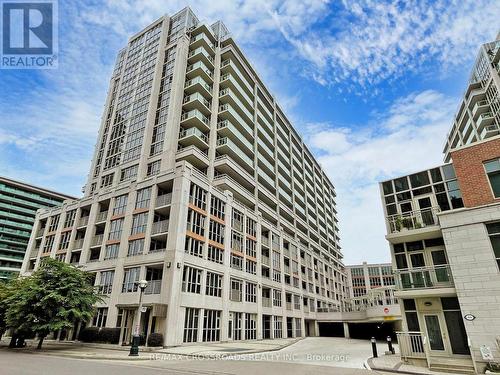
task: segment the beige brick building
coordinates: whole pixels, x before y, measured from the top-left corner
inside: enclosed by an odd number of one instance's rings
[[[38,267],[44,257],[53,257],[78,266],[95,274],[95,284],[107,297],[91,324],[101,327],[120,327],[122,343],[129,343],[133,324],[138,318],[139,295],[137,281],[144,279],[149,282],[143,297],[145,309],[141,316],[141,330],[145,336],[152,332],[162,333],[167,346],[199,341],[244,340],[318,335],[318,317],[342,309],[346,294],[346,278],[339,242],[334,187],[222,23],[203,25],[187,7],[173,16],[164,16],[131,38],[127,46],[119,52],[109,91],[93,160],[83,198],[65,202],[61,208],[39,211],[23,265],[23,273],[28,274]]]
[[[500,362],[500,238],[500,136],[498,131],[500,123],[500,37],[494,42],[485,44],[481,48],[464,97],[460,105],[445,147],[445,161],[452,163],[380,183],[386,219],[387,231],[386,237],[390,245],[396,281],[396,295],[400,300],[403,316],[403,331],[398,334],[402,359],[435,369],[450,370],[460,373],[482,372],[488,362]]]

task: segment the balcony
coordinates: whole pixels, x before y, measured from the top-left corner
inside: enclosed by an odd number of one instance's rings
[[[243,168],[249,172],[249,173],[253,172],[254,164],[253,159],[252,159],[240,149],[240,147],[227,137],[217,139],[217,151],[222,154],[226,154],[230,156],[237,161],[241,162]]]
[[[447,288],[453,288],[454,284],[451,270],[449,265],[437,265],[439,266],[427,267],[422,267],[403,270],[395,270],[394,275],[397,289],[401,291],[412,290]]]
[[[172,193],[166,193],[168,194],[159,195],[156,200],[155,207],[156,208],[163,207],[171,204],[172,197]]]
[[[196,127],[202,131],[209,131],[210,127],[210,122],[209,118],[204,115],[203,113],[196,109],[183,113],[181,117],[181,125],[186,128]]]
[[[239,83],[237,79],[231,74],[222,74],[220,81],[220,88],[223,90],[228,89],[233,91],[237,95],[238,99],[242,100],[247,107],[253,108],[253,99],[249,96],[248,91],[245,91]]]
[[[167,233],[168,232],[169,220],[161,220],[163,221],[153,222],[152,231],[152,235],[159,234]]]
[[[245,187],[229,176],[225,174],[223,174],[215,177],[213,181],[214,186],[218,187],[223,190],[227,190],[232,191],[235,198],[251,208],[253,208],[254,204],[254,194],[247,189]]]
[[[82,238],[78,239],[76,239],[74,243],[73,250],[82,249],[83,247],[83,245],[84,239]]]
[[[193,50],[188,53],[188,62],[189,64],[193,64],[198,61],[202,61],[205,65],[210,66],[213,70],[214,66],[214,59],[210,54],[207,49],[202,46],[199,47]]]
[[[261,258],[261,262],[262,264],[270,267],[270,258],[268,256],[262,255]]]
[[[99,234],[99,235],[94,236],[91,242],[91,247],[94,247],[101,246],[101,245],[103,242],[104,235],[103,234]]]
[[[495,124],[491,124],[493,125],[488,125],[484,127],[480,134],[480,138],[481,140],[486,139],[499,134],[500,132],[500,128]]]
[[[187,66],[186,73],[186,77],[190,79],[200,76],[207,82],[212,83],[213,81],[213,71],[206,66],[202,61],[199,61]]]
[[[493,114],[490,112],[485,112],[487,113],[482,113],[479,117],[476,123],[478,129],[481,129],[488,125],[490,125],[493,123],[494,119]]]
[[[209,38],[205,33],[201,33],[192,37],[191,36],[190,44],[190,48],[193,50],[202,46],[208,51],[214,53],[215,46]]]
[[[220,104],[228,103],[237,111],[240,116],[242,116],[247,123],[253,123],[253,115],[250,111],[240,100],[234,90],[228,88],[224,88],[219,91],[219,100]]]
[[[162,281],[161,279],[159,280],[149,280],[144,292],[147,295],[156,294],[160,294],[161,290],[161,285]]]
[[[255,187],[255,180],[252,174],[249,173],[244,169],[228,155],[222,155],[215,158],[214,166],[218,172],[229,175],[231,177],[236,181],[252,192]]]
[[[476,102],[472,110],[473,117],[475,118],[479,115],[486,112],[489,108],[489,104],[487,100],[481,100],[477,102]]]
[[[196,92],[198,92],[202,94],[205,98],[210,99],[212,96],[212,86],[207,83],[202,77],[198,76],[198,77],[191,79],[190,79],[186,81],[184,87],[186,95],[187,94],[192,94]]]
[[[182,129],[179,134],[179,144],[184,147],[194,145],[202,150],[209,148],[209,140],[208,136],[203,133],[202,131],[195,127],[187,129]]]
[[[217,127],[218,132],[221,136],[228,137],[236,143],[245,148],[253,154],[254,148],[252,143],[247,138],[243,136],[239,129],[228,120],[223,120],[218,122]]]
[[[89,221],[89,216],[83,216],[85,217],[80,217],[80,219],[78,221],[78,227],[82,227],[87,225]]]
[[[232,59],[226,59],[221,62],[221,72],[224,76],[227,74],[236,78],[239,83],[243,86],[248,93],[253,93],[253,88],[251,84],[244,78],[244,75]]]
[[[186,147],[180,147],[176,154],[176,160],[184,160],[188,162],[194,166],[199,169],[203,169],[209,166],[209,162],[208,157],[206,153],[195,146],[191,145]]]
[[[273,120],[273,116],[271,112],[267,107],[262,101],[259,97],[258,102],[257,100],[259,110],[265,115],[266,115],[268,120],[271,121]]]
[[[211,113],[211,102],[204,97],[204,96],[197,92],[193,93],[193,94],[185,96],[183,100],[183,110],[187,112],[191,110],[198,110],[208,117]]]
[[[219,106],[219,118],[222,120],[228,120],[234,125],[243,131],[244,131],[246,136],[252,138],[254,137],[254,131],[252,126],[240,116],[236,110],[230,104],[226,103]]]
[[[101,211],[103,212],[99,212],[96,217],[96,223],[98,223],[106,221],[108,215],[108,211]]]
[[[262,297],[262,306],[265,307],[269,307],[267,308],[271,307],[271,301],[269,297]]]
[[[411,231],[428,232],[423,229],[425,228],[433,227],[433,229],[438,226],[438,220],[437,213],[440,212],[439,206],[426,209],[408,212],[401,214],[392,215],[387,218],[390,234],[405,235],[412,235]]]
[[[265,156],[259,153],[258,156],[258,161],[259,167],[263,166],[267,169],[266,170],[267,173],[272,175],[273,177],[275,174],[275,172],[274,165],[270,162],[268,160]]]

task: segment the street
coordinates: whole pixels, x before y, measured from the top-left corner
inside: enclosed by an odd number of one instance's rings
[[[339,374],[365,374],[372,372],[362,368],[364,360],[369,357],[369,348],[364,341],[327,338],[308,338],[278,351],[239,355],[235,354],[225,353],[218,359],[211,360],[198,357],[193,358],[165,353],[155,353],[142,360],[129,360],[126,351],[114,351],[124,358],[123,360],[91,359],[70,358],[64,354],[88,351],[88,348],[82,348],[71,351],[45,350],[40,353],[33,350],[27,351],[12,350],[4,349],[0,350],[0,366],[2,375],[36,375],[49,373],[53,375],[89,375],[104,374],[109,375],[148,374],[224,374],[251,375],[267,373],[294,375],[312,374],[316,375]]]

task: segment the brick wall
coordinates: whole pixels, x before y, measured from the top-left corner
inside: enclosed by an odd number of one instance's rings
[[[463,197],[465,207],[475,207],[496,202],[500,202],[500,198],[495,200],[490,186],[489,181],[484,169],[483,162],[500,157],[500,138],[492,140],[461,149],[453,151],[451,153],[452,160]]]

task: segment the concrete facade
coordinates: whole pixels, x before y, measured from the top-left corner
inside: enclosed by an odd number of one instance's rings
[[[346,278],[339,242],[334,187],[221,22],[210,25],[201,24],[190,9],[186,8],[171,17],[164,16],[130,39],[129,45],[118,54],[90,172],[83,199],[65,202],[62,208],[38,212],[22,271],[28,275],[48,256],[76,265],[95,274],[95,284],[108,297],[90,324],[101,327],[121,327],[121,343],[128,343],[133,327],[137,324],[139,296],[137,281],[144,279],[149,282],[143,297],[144,311],[141,315],[141,331],[146,336],[152,332],[162,333],[166,347],[201,341],[220,341],[311,336],[318,335],[317,315],[343,310],[347,295]]]

